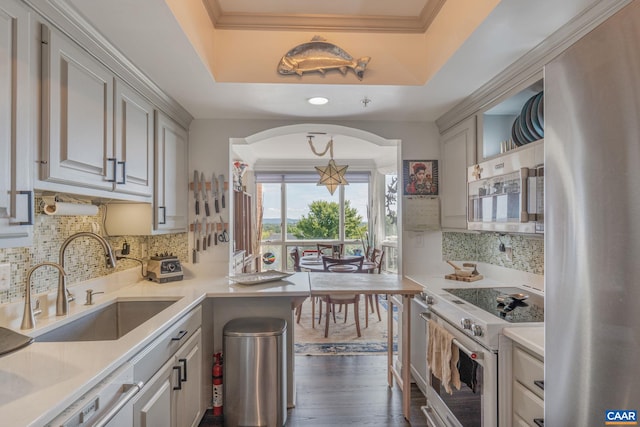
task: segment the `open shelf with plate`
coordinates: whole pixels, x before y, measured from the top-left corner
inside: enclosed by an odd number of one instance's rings
[[[490,106],[478,115],[481,123],[479,127],[477,156],[479,162],[503,154],[508,151],[544,138],[544,101],[543,82],[542,78],[527,82],[498,102]]]

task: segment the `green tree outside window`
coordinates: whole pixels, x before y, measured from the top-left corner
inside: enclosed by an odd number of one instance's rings
[[[339,239],[339,203],[335,202],[319,201],[314,201],[309,206],[309,214],[301,218],[296,224],[289,227],[289,232],[299,239]],[[351,207],[349,201],[345,201],[345,239],[359,239],[367,230],[367,226],[363,221],[362,216],[358,214],[357,209]]]

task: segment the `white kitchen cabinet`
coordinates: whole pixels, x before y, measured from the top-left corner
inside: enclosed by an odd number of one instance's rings
[[[499,389],[500,427],[538,427],[544,424],[544,361],[542,356],[526,347],[518,342],[501,335],[500,340],[499,370],[500,382]]]
[[[517,425],[517,420],[523,420],[529,427],[537,427],[536,420],[544,420],[544,363],[541,359],[517,344],[514,344],[512,351],[512,367],[513,371],[512,390],[512,407],[514,423]]]
[[[176,355],[174,359],[174,366],[180,366],[183,380],[179,386],[174,387],[173,392],[175,399],[175,413],[176,427],[197,427],[203,415],[203,408],[201,408],[201,392],[202,388],[200,383],[202,376],[202,340],[201,331],[199,328]]]
[[[40,180],[138,196],[140,201],[151,201],[153,190],[154,106],[125,83],[116,78],[110,70],[73,41],[43,24],[41,28],[42,50],[42,138],[40,170]]]
[[[476,116],[472,116],[443,133],[440,138],[442,163],[441,168],[442,177],[441,184],[441,226],[445,229],[467,229],[467,167],[473,165],[476,160]]]
[[[113,156],[114,151],[113,132],[113,87],[114,77],[110,71],[67,37],[42,24],[41,29],[42,53],[42,144],[40,178],[43,180],[105,190],[112,190],[115,180],[113,173],[117,161]]]
[[[133,406],[134,418],[133,427],[193,427],[198,425],[205,409],[201,407],[201,391],[202,363],[201,358],[202,340],[200,328],[198,329],[176,354],[167,361],[149,381],[140,395],[136,399]]]
[[[188,186],[187,161],[187,142],[188,138],[187,131],[161,112],[156,111],[155,122],[156,127],[155,138],[155,193],[154,204],[155,208],[154,221],[154,231],[160,233],[187,232]]]
[[[150,201],[153,193],[154,127],[154,106],[123,81],[115,80],[115,149],[114,156],[117,160],[115,172],[116,180],[115,184],[117,191],[148,197]]]
[[[28,44],[29,40],[30,12],[19,2],[11,0],[0,3],[0,248],[24,246],[29,246],[32,242],[33,195],[31,177],[32,164],[30,122],[31,118],[29,113],[31,92],[38,88],[31,78]]]
[[[139,395],[136,399],[133,406],[134,417],[133,424],[134,427],[173,427],[172,422],[172,376],[175,376],[174,371],[175,362],[171,358],[149,381],[145,387],[144,392]]]

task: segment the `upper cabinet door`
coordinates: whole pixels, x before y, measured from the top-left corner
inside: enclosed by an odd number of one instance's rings
[[[30,79],[28,47],[30,18],[29,13],[19,2],[10,0],[0,3],[0,248],[24,246],[31,245],[32,238],[33,198],[31,176],[32,166],[30,120],[29,108],[33,90],[38,87]]]
[[[155,200],[154,229],[159,232],[182,232],[187,231],[188,178],[187,173],[187,131],[161,112],[156,112],[155,175]]]
[[[473,116],[441,134],[442,176],[441,188],[442,192],[442,228],[467,229],[467,167],[475,164],[476,154],[476,116]]]
[[[51,181],[108,190],[113,189],[117,167],[113,143],[113,75],[109,70],[66,37],[42,25],[41,34],[43,47],[42,52],[42,152],[41,179]]]
[[[154,111],[154,106],[126,84],[116,80],[115,85],[115,130],[116,166],[116,190],[119,191],[151,198],[153,189]]]

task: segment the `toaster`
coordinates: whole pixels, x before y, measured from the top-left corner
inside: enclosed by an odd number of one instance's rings
[[[147,269],[147,276],[149,280],[159,283],[163,283],[182,280],[183,278],[183,271],[180,262],[176,256],[164,254],[166,255],[160,255],[152,256],[148,262]]]

